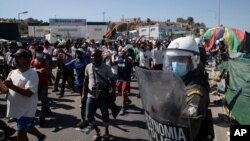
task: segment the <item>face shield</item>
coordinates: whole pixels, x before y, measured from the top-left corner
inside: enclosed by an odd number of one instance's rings
[[[169,50],[171,51],[167,51],[164,56],[163,67],[163,71],[171,71],[175,74],[181,77],[185,76],[188,72],[194,69],[193,65],[192,56],[193,58],[193,53],[180,50]]]

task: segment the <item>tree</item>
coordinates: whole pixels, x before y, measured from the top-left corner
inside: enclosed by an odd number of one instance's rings
[[[194,22],[194,21],[193,17],[188,17],[187,20],[186,20],[189,25],[193,24]]]
[[[176,21],[178,23],[184,23],[186,21],[182,18],[177,18]]]
[[[206,26],[202,21],[200,24],[201,27],[206,27]]]
[[[147,18],[146,22],[149,23],[151,23],[151,19],[149,18]]]
[[[200,27],[200,23],[196,23],[194,24],[196,27]]]

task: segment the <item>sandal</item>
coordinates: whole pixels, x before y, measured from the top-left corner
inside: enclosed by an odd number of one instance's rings
[[[110,136],[108,135],[103,135],[101,141],[109,141]]]

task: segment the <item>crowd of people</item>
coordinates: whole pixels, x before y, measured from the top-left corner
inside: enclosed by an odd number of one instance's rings
[[[48,86],[53,84],[54,88],[51,92],[59,92],[60,94],[58,98],[63,98],[65,91],[65,87],[69,88],[73,92],[78,91],[82,102],[81,105],[81,111],[82,121],[76,125],[81,128],[90,127],[90,129],[96,129],[97,135],[99,134],[99,130],[94,121],[94,115],[97,108],[101,109],[103,116],[103,121],[106,126],[105,136],[107,140],[109,136],[108,126],[109,118],[108,108],[110,108],[114,117],[126,114],[127,105],[132,102],[129,98],[131,78],[135,78],[135,67],[138,66],[147,69],[151,69],[162,70],[162,64],[163,52],[167,45],[167,42],[152,41],[138,42],[129,42],[128,40],[108,41],[103,40],[100,43],[93,40],[85,40],[81,39],[77,40],[62,40],[52,44],[47,41],[35,41],[29,44],[21,44],[14,41],[2,43],[1,53],[4,57],[4,64],[1,70],[1,87],[7,86],[4,92],[9,93],[8,98],[12,96],[15,100],[19,93],[22,98],[26,99],[32,95],[34,98],[31,103],[36,105],[32,106],[33,110],[31,115],[27,115],[23,113],[17,116],[18,110],[12,110],[11,106],[14,102],[8,99],[7,109],[10,112],[16,113],[12,115],[6,114],[10,121],[11,120],[18,122],[21,118],[25,118],[29,117],[34,119],[37,100],[35,99],[36,95],[41,102],[41,111],[39,115],[39,125],[42,126],[46,123],[46,118],[52,115],[50,108],[48,96]],[[23,95],[22,92],[12,90],[12,85],[9,87],[8,82],[12,76],[14,71],[20,70],[19,58],[23,57],[27,62],[26,69],[20,74],[25,73],[28,69],[35,70],[37,75],[31,78],[35,78],[38,77],[38,82],[31,84],[38,85],[34,87],[34,91],[29,87],[31,76],[29,74],[22,85],[13,83],[15,86],[22,87],[22,91],[29,90],[29,95]],[[114,103],[116,92],[121,94],[121,109]],[[32,126],[21,129],[17,129],[17,133],[22,133],[22,130],[30,129],[34,127],[34,120],[28,122],[33,124]],[[10,129],[6,129],[6,137],[12,134]],[[106,93],[110,93],[112,97],[105,97]],[[20,124],[27,124],[27,118]],[[21,134],[18,140],[25,140]],[[56,72],[55,75],[51,72],[54,68]],[[24,53],[29,53],[29,56],[23,56]],[[103,102],[95,101],[101,98]],[[11,94],[12,91],[16,94]]]
[[[94,140],[109,140],[110,133],[109,132],[109,109],[111,109],[114,118],[127,114],[128,105],[132,102],[129,97],[131,79],[135,79],[135,68],[138,67],[149,70],[169,70],[182,78],[185,84],[193,90],[187,93],[188,100],[187,104],[189,108],[196,109],[188,116],[193,117],[193,137],[198,138],[199,129],[207,112],[209,97],[208,93],[209,87],[205,70],[205,62],[200,61],[200,50],[192,37],[186,37],[172,43],[179,43],[171,45],[170,41],[149,40],[141,41],[118,40],[114,41],[105,41],[97,42],[94,40],[62,40],[52,44],[47,41],[35,41],[29,44],[18,45],[15,41],[4,44],[4,49],[1,50],[4,55],[4,60],[5,64],[1,72],[0,91],[8,94],[7,105],[7,117],[11,120],[15,120],[17,124],[17,137],[18,141],[27,141],[27,133],[35,135],[39,141],[45,140],[46,136],[38,131],[35,127],[35,115],[37,108],[37,101],[41,100],[41,110],[38,123],[42,127],[46,122],[46,118],[54,114],[50,109],[48,94],[48,85],[54,86],[53,92],[60,92],[58,99],[64,97],[65,88],[69,89],[73,92],[78,92],[81,99],[81,122],[76,125],[87,133],[95,129],[96,133]],[[99,129],[95,121],[95,113],[99,107],[102,115],[102,120],[105,127],[105,133],[101,138]],[[2,120],[0,122],[3,126],[6,133],[6,138],[15,133],[15,129],[8,127]],[[115,102],[117,94],[121,96],[121,105],[117,106]],[[203,117],[198,120],[194,118],[198,116]],[[56,71],[55,76],[52,72],[53,68]],[[12,105],[20,105],[17,107]],[[140,93],[137,97],[140,98]],[[168,58],[166,63],[166,57]],[[20,103],[26,103],[21,105]]]

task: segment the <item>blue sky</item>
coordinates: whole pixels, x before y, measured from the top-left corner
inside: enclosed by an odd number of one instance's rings
[[[127,18],[131,18],[140,17],[144,20],[149,17],[152,20],[165,20],[169,19],[172,21],[176,21],[176,19],[180,17],[185,19],[190,16],[193,17],[195,22],[201,22],[205,23],[209,27],[215,27],[218,23],[218,11],[219,0],[1,0],[0,9],[0,18],[18,18],[18,12],[28,11],[29,13],[20,15],[21,19],[23,19],[31,17],[36,19],[40,19],[45,21],[49,21],[49,18],[76,18],[87,19],[87,21],[103,21],[103,12],[105,12],[105,20],[117,21],[121,19],[122,17]],[[220,0],[220,23],[226,26],[239,28],[239,29],[250,32],[250,0]]]

